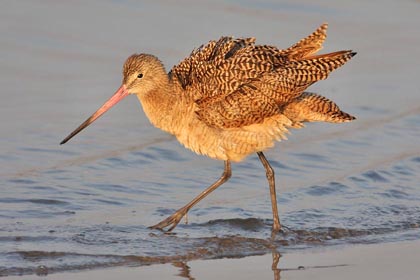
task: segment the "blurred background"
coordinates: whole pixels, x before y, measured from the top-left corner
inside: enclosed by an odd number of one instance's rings
[[[420,218],[420,145],[420,95],[417,81],[420,68],[419,1],[234,1],[46,1],[2,1],[0,13],[0,266],[0,275],[35,273],[40,264],[56,271],[127,264],[127,254],[148,258],[148,263],[163,262],[193,254],[192,258],[216,258],[260,254],[270,251],[273,243],[284,250],[327,244],[343,244],[418,239]],[[190,212],[189,225],[180,225],[172,237],[146,229],[187,202],[220,176],[224,164],[195,154],[185,149],[172,137],[151,126],[135,96],[127,98],[66,145],[60,147],[59,142],[108,99],[120,85],[122,64],[130,54],[143,52],[157,55],[169,70],[200,45],[225,35],[257,37],[257,43],[286,48],[308,35],[324,22],[329,22],[328,36],[322,53],[352,48],[358,55],[324,81],[308,88],[335,101],[343,110],[356,116],[357,120],[348,124],[311,124],[301,130],[293,130],[288,141],[279,143],[265,154],[276,170],[280,217],[288,231],[270,243],[271,206],[264,170],[255,156],[233,166],[233,178]],[[230,247],[222,242],[227,238],[232,242]],[[205,253],[196,248],[208,248]]]

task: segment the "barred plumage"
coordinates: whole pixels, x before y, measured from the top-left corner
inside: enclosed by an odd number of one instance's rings
[[[266,170],[269,183],[273,212],[273,230],[277,232],[280,228],[276,199],[273,170],[262,152],[273,145],[275,141],[285,139],[289,128],[301,128],[305,122],[324,121],[337,123],[352,121],[354,117],[341,111],[335,103],[325,97],[304,91],[312,84],[327,78],[330,73],[344,64],[356,54],[349,50],[317,55],[326,37],[327,24],[323,24],[315,32],[288,48],[283,50],[268,45],[255,45],[255,38],[242,38],[222,37],[195,50],[167,74],[161,62],[155,56],[146,54],[135,54],[128,58],[124,66],[122,85],[112,98],[65,139],[61,143],[63,144],[95,120],[120,100],[129,94],[136,94],[142,105],[146,115],[154,125],[176,136],[180,143],[197,153],[225,161],[225,169],[221,178],[192,201],[164,220],[152,227],[160,229],[167,227],[172,230],[186,213],[199,201],[229,178],[231,173],[230,161],[240,161],[252,153],[257,153]]]
[[[180,84],[184,90],[183,94],[191,96],[198,106],[196,113],[199,119],[208,125],[222,129],[227,128],[236,128],[263,122],[266,118],[282,113],[292,119],[293,115],[288,115],[292,110],[287,107],[288,102],[294,105],[293,110],[297,110],[295,99],[299,99],[307,87],[320,80],[328,78],[329,73],[341,66],[356,54],[351,51],[340,51],[332,53],[319,55],[313,55],[321,49],[326,36],[327,24],[323,24],[313,33],[287,49],[280,50],[272,46],[255,45],[255,38],[234,39],[230,37],[222,37],[217,41],[212,41],[196,50],[186,59],[171,70],[171,76],[173,81]],[[326,115],[323,119],[334,120],[338,118],[328,118],[329,112],[322,112]],[[315,119],[306,118],[306,121],[315,121]],[[299,121],[291,119],[292,123],[296,123]]]

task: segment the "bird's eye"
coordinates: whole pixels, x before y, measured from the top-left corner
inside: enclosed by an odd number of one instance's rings
[[[141,73],[139,73],[137,77],[138,79],[139,77],[139,79],[143,77],[143,74]]]

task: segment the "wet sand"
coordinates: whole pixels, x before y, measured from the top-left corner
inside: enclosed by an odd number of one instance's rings
[[[80,272],[68,272],[37,277],[36,279],[65,280],[100,279],[104,280],[113,279],[123,279],[127,280],[134,279],[198,279],[202,280],[209,279],[227,280],[232,279],[266,279],[301,280],[335,279],[348,280],[361,279],[380,280],[389,279],[410,280],[417,279],[420,274],[420,267],[418,263],[420,248],[420,241],[401,242],[364,245],[349,245],[292,252],[280,256],[279,262],[275,266],[276,254],[271,254],[234,259],[224,259],[204,261],[200,260],[188,262],[177,262],[170,264],[154,265],[143,267],[122,267]],[[34,279],[34,276],[14,276],[6,279]]]
[[[420,147],[420,96],[418,88],[419,58],[418,15],[419,1],[344,2],[340,1],[303,2],[247,1],[146,1],[124,0],[77,2],[34,1],[3,1],[0,11],[0,85],[0,132],[0,276],[25,275],[21,279],[32,279],[46,267],[49,272],[47,279],[126,278],[177,279],[190,273],[196,279],[273,278],[271,249],[276,248],[282,255],[278,266],[283,279],[334,279],[359,278],[364,279],[413,278],[418,272],[416,254],[420,241]],[[349,63],[309,89],[332,99],[345,111],[355,115],[357,120],[346,125],[310,124],[305,129],[292,131],[288,141],[283,141],[266,153],[276,172],[280,218],[289,231],[270,242],[271,208],[265,174],[256,155],[233,166],[233,179],[190,211],[188,225],[180,224],[172,236],[147,229],[184,204],[220,175],[224,164],[188,152],[170,136],[151,126],[134,97],[125,100],[65,146],[58,146],[61,140],[109,97],[121,83],[121,66],[126,57],[135,52],[146,52],[156,54],[169,69],[201,44],[224,35],[255,36],[258,43],[286,48],[314,30],[323,22],[330,23],[324,52],[352,49],[359,53]],[[308,269],[295,270],[300,265]]]

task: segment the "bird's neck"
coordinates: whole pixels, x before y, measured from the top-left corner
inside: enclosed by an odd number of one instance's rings
[[[185,117],[187,105],[188,101],[176,89],[170,81],[167,83],[163,84],[144,95],[138,95],[138,97],[145,113],[148,118],[153,125],[161,129],[174,135],[178,135],[183,125],[183,120]]]

